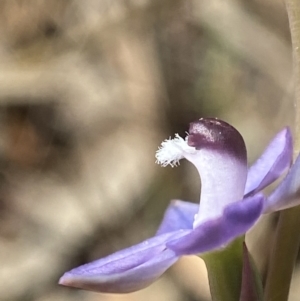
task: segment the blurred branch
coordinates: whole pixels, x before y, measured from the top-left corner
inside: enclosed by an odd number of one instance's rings
[[[217,37],[219,41],[223,42],[235,56],[240,57],[258,70],[263,74],[265,74],[275,82],[275,84],[288,94],[291,94],[287,87],[291,77],[291,63],[289,47],[278,37],[261,24],[238,4],[234,1],[224,2],[218,0],[195,1],[192,3],[193,9],[190,18],[190,23],[195,26],[203,28]],[[106,17],[108,22],[104,22],[102,19],[96,23],[89,18],[84,22],[80,22],[78,25],[71,27],[68,33],[73,40],[84,44],[88,43],[96,38],[103,41],[108,45],[115,40],[116,33],[118,36],[125,24],[136,22],[140,25],[139,20],[155,20],[156,15],[179,4],[182,0],[174,1],[155,1],[142,5],[136,5],[130,9],[120,9],[120,13],[110,17]],[[36,70],[32,69],[26,71],[18,69],[12,71],[10,66],[2,68],[0,76],[0,99],[9,98],[14,98],[19,102],[18,95],[22,96],[30,94],[34,97],[46,96],[50,93],[49,98],[53,97],[52,93],[56,92],[60,89],[64,89],[60,83],[60,80],[55,80],[59,74],[54,74],[54,82],[50,80],[53,77],[46,75],[50,72],[45,65],[45,71],[40,68]],[[75,77],[72,70],[63,75],[65,81],[67,80],[72,85],[76,84],[82,75]],[[111,47],[115,47],[114,41]]]
[[[300,211],[300,206],[283,211],[280,214],[279,220],[276,231],[276,235],[270,259],[265,291],[265,301],[284,301],[288,300],[290,285],[295,264],[299,249],[300,241],[299,229],[300,227],[300,221],[299,217]],[[298,155],[300,148],[300,4],[299,0],[286,0],[286,6],[289,20],[292,42],[294,65],[295,104],[296,130],[294,154],[295,160]]]
[[[206,28],[228,47],[237,57],[241,57],[252,66],[253,66],[263,74],[267,74],[282,90],[288,93],[287,86],[291,76],[292,63],[290,57],[290,49],[276,34],[270,31],[247,12],[235,1],[205,0],[200,1],[194,1],[194,15],[190,22],[192,22]]]
[[[294,152],[294,156],[297,157],[300,150],[300,2],[297,0],[286,0],[287,13],[288,13],[292,41],[293,55],[294,63],[295,99],[296,128],[295,147]]]

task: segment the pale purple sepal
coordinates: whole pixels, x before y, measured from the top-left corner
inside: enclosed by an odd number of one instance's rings
[[[164,215],[164,217],[157,231],[156,235],[158,235],[182,229],[192,229],[195,215],[198,213],[199,208],[199,204],[192,203],[178,200],[173,200],[168,207]]]
[[[222,216],[218,218],[207,221],[190,231],[185,235],[179,238],[175,238],[167,243],[167,247],[173,250],[178,255],[196,254],[214,250],[225,246],[239,236],[242,235],[252,227],[260,216],[262,212],[263,206],[264,196],[260,194],[244,199],[229,205],[225,208]]]
[[[154,237],[132,247],[120,251],[106,257],[81,266],[65,273],[60,279],[59,283],[63,285],[99,292],[114,293],[126,293],[142,289],[154,281],[170,267],[179,257],[171,250],[166,248],[165,244],[169,239],[177,238],[184,234],[184,231],[178,231]]]
[[[245,195],[250,193],[252,194],[261,190],[273,182],[291,165],[293,148],[292,137],[290,130],[288,126],[278,133],[265,150],[261,156],[249,169],[247,179],[245,191]]]
[[[280,210],[289,208],[300,204],[300,156],[299,154],[294,164],[289,171],[287,175],[284,179],[279,185],[270,195],[266,200],[264,206],[264,213],[267,213]]]

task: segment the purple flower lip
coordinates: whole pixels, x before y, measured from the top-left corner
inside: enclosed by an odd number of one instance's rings
[[[207,118],[191,123],[188,137],[184,139],[177,135],[172,139],[165,140],[156,154],[157,162],[164,166],[168,165],[175,166],[184,158],[191,162],[197,169],[201,178],[201,205],[177,200],[170,203],[165,213],[164,217],[155,236],[141,243],[98,260],[76,268],[64,274],[60,279],[60,284],[98,292],[119,293],[127,293],[141,289],[149,285],[165,272],[181,255],[197,254],[223,248],[236,238],[246,233],[257,221],[262,214],[293,206],[299,205],[300,199],[295,197],[300,193],[300,157],[298,157],[294,165],[290,167],[292,156],[292,138],[289,128],[285,128],[275,136],[260,158],[248,169],[246,162],[246,150],[243,138],[238,131],[224,121],[212,118]],[[274,191],[267,197],[260,191],[276,180],[287,170],[287,175]]]

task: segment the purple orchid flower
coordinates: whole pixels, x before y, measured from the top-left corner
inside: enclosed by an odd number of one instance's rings
[[[194,164],[201,177],[201,200],[200,205],[181,201],[172,201],[155,236],[141,243],[103,258],[76,268],[64,274],[60,279],[59,283],[63,285],[100,292],[117,293],[127,293],[141,289],[152,283],[183,255],[192,254],[197,254],[223,248],[236,238],[246,233],[257,221],[262,214],[271,212],[298,205],[300,201],[296,197],[300,188],[300,161],[299,156],[294,165],[290,168],[292,157],[292,138],[289,128],[285,128],[275,136],[260,158],[248,169],[245,143],[241,135],[235,128],[223,121],[213,118],[205,118],[191,123],[188,135],[184,140],[177,134],[174,139],[165,140],[156,154],[157,164],[176,166],[180,160],[184,158]],[[288,174],[270,196],[266,197],[260,191],[280,177],[288,169]]]

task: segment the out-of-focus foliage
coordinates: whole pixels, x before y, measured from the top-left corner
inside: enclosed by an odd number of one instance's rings
[[[177,169],[163,169],[154,164],[154,153],[161,140],[177,132],[184,135],[190,121],[203,116],[217,116],[233,124],[242,132],[248,145],[250,162],[254,160],[272,135],[282,126],[293,123],[291,56],[287,19],[283,1],[257,0],[150,0],[2,0],[0,4],[0,263],[0,299],[37,301],[70,300],[94,301],[99,300],[209,300],[205,268],[198,258],[183,258],[157,283],[144,291],[124,296],[108,296],[58,287],[57,280],[64,271],[137,242],[153,233],[170,199],[175,198],[197,201],[199,193],[199,179],[194,170],[185,162]],[[261,223],[249,239],[257,251],[256,257],[263,271],[269,250],[262,243],[270,228]],[[291,294],[291,300],[297,300],[297,283]]]

